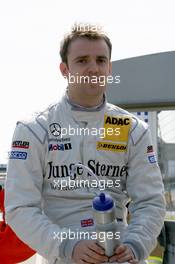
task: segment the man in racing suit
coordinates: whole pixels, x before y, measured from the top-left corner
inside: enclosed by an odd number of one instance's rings
[[[13,138],[11,151],[9,157],[8,172],[6,186],[6,219],[8,223],[21,239],[51,263],[75,263],[80,264],[91,263],[116,262],[141,263],[148,256],[156,244],[156,239],[162,227],[165,213],[165,206],[163,192],[163,186],[160,173],[151,142],[150,132],[147,124],[141,121],[126,111],[116,106],[107,103],[105,93],[107,82],[101,84],[102,76],[107,79],[111,72],[111,43],[107,36],[100,32],[90,29],[86,31],[74,28],[71,33],[65,38],[60,51],[62,61],[60,65],[61,72],[68,80],[67,92],[58,103],[27,120],[18,122]],[[104,250],[91,238],[83,239],[79,237],[80,231],[92,232],[94,228],[94,222],[91,208],[92,200],[95,196],[92,186],[84,188],[78,184],[82,178],[92,183],[93,177],[81,167],[77,167],[73,172],[74,165],[78,163],[88,166],[101,182],[105,181],[105,191],[111,195],[116,203],[116,216],[120,220],[121,238],[121,245],[116,248],[113,256],[109,258],[104,255]],[[131,200],[129,208],[131,215],[131,221],[126,228],[126,210],[125,205]],[[80,80],[81,75],[85,78]]]

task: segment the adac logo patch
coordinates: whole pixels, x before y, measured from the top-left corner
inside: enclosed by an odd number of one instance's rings
[[[127,150],[127,146],[124,144],[115,144],[107,142],[97,142],[97,150],[102,150],[116,152],[126,152]]]
[[[123,142],[127,142],[128,140],[129,131],[131,126],[131,118],[130,118],[127,116],[122,116],[124,117],[118,116],[112,116],[104,115],[104,121],[105,135],[104,140],[118,141],[118,142],[122,141]],[[109,135],[108,130],[109,129],[115,131],[116,131],[117,128],[120,132],[119,134],[111,133]]]

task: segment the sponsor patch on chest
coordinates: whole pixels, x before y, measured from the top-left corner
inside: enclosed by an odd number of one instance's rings
[[[96,144],[97,150],[102,150],[116,152],[126,152],[127,150],[127,146],[124,144],[118,144],[106,142],[102,142],[98,141]]]
[[[107,140],[108,140],[120,142],[127,142],[131,125],[131,118],[130,118],[127,116],[123,117],[119,116],[112,116],[104,115],[104,121],[105,137],[102,139]]]

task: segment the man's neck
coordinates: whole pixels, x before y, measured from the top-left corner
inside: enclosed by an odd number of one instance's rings
[[[67,94],[69,99],[73,104],[78,105],[82,107],[89,108],[100,106],[103,102],[104,97],[102,94],[101,96],[96,98],[97,97],[89,97],[89,99],[86,95],[86,98],[82,98],[82,97],[80,98],[76,96],[74,96],[68,89]]]

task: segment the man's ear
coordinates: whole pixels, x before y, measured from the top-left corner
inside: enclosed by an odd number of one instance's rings
[[[63,62],[61,62],[60,65],[60,70],[61,72],[64,77],[64,78],[68,77],[69,71],[67,64]]]

